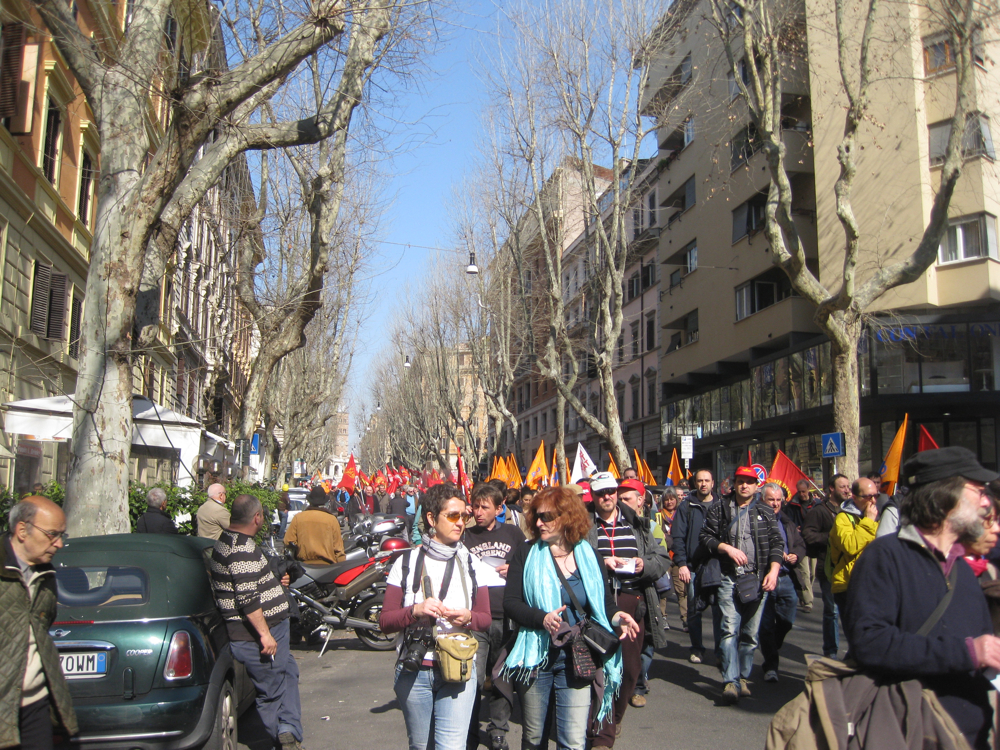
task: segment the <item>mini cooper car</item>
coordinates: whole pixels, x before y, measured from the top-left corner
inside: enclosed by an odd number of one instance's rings
[[[50,633],[59,652],[62,669],[68,680],[81,732],[69,741],[77,747],[123,750],[185,750],[189,748],[237,750],[237,717],[254,702],[255,690],[242,665],[232,658],[227,630],[213,599],[207,564],[213,541],[180,535],[126,534],[71,539],[55,558],[59,611]]]

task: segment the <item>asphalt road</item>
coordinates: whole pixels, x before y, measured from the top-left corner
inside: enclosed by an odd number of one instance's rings
[[[754,695],[731,708],[718,704],[722,687],[711,651],[702,665],[688,663],[688,635],[676,629],[669,631],[669,646],[657,652],[651,670],[651,691],[646,708],[629,708],[616,749],[631,750],[666,747],[687,750],[716,750],[720,747],[762,748],[770,719],[778,709],[801,692],[807,655],[821,652],[821,603],[817,597],[816,607],[808,615],[801,612],[783,647],[779,683],[763,683],[759,653],[750,686]],[[404,721],[392,690],[392,671],[396,653],[369,651],[350,633],[341,633],[321,659],[317,648],[297,650],[306,750],[335,750],[378,748],[407,748]],[[253,716],[245,717],[240,726],[241,748],[265,750],[254,738]],[[520,747],[519,715],[516,708],[508,743],[515,750]],[[675,603],[667,609],[672,626],[680,625]],[[705,628],[711,650],[710,614],[705,616]]]

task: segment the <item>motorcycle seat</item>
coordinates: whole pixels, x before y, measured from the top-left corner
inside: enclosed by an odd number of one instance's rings
[[[306,574],[314,580],[320,583],[330,584],[345,571],[358,567],[361,563],[356,560],[348,560],[328,566],[319,566],[303,565]]]

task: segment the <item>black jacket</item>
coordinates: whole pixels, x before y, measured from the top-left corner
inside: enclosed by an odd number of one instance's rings
[[[136,522],[136,533],[147,533],[174,534],[178,533],[175,525],[171,517],[162,510],[151,508],[141,515]]]
[[[807,546],[808,555],[817,559],[817,571],[823,570],[827,550],[829,543],[829,536],[834,524],[835,516],[841,511],[840,506],[827,498],[823,503],[815,506],[807,513],[802,526],[801,532]]]
[[[853,657],[864,670],[898,680],[917,678],[928,688],[932,689],[974,748],[984,747],[991,717],[987,683],[972,661],[965,639],[993,633],[988,607],[976,577],[963,559],[956,560],[957,574],[953,598],[942,617],[925,637],[917,634],[945,594],[948,586],[940,563],[913,526],[902,526],[899,532],[876,539],[868,544],[854,566],[848,588],[844,624]]]
[[[785,503],[782,510],[795,525],[800,530],[808,513],[817,504],[811,499],[807,505],[803,505],[799,500],[797,494],[790,497]]]
[[[713,500],[704,503],[696,499],[688,499],[682,502],[678,507],[671,530],[671,534],[673,541],[673,564],[679,567],[686,567],[695,568],[705,561],[708,556],[704,548],[699,549],[700,543],[700,535],[705,519],[708,508],[719,501],[717,496],[713,494]]]
[[[796,563],[790,565],[782,562],[783,570],[787,568],[790,570],[796,568],[804,557],[807,555],[806,545],[793,519],[783,510],[779,513],[777,518],[785,532],[787,538],[788,548],[788,554],[792,554],[796,555],[797,559]],[[792,576],[792,581],[796,588],[800,588],[800,583],[797,576]]]
[[[783,559],[783,546],[776,519],[770,507],[756,497],[748,504],[748,512],[755,549],[756,576],[762,580],[769,572],[770,564],[776,562],[780,564]],[[718,548],[721,543],[737,546],[730,535],[730,528],[735,518],[736,504],[731,495],[710,505],[700,537],[701,542],[709,552],[719,558],[724,575],[736,576],[736,566],[728,555],[719,553]]]

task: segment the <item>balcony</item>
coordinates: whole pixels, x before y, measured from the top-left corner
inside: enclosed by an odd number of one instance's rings
[[[944,307],[964,304],[975,301],[1000,300],[1000,262],[988,257],[984,257],[935,266],[935,273],[937,298],[936,305]]]

